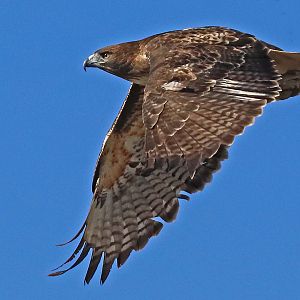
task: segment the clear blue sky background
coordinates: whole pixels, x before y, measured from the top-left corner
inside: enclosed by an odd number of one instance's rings
[[[60,278],[50,278],[46,276],[51,269],[61,263],[71,252],[76,244],[58,249],[54,245],[68,239],[78,230],[88,211],[91,197],[91,180],[96,159],[103,139],[126,95],[129,83],[98,70],[82,71],[82,61],[95,50],[106,45],[137,39],[168,30],[209,25],[223,25],[251,33],[264,40],[291,51],[300,51],[299,14],[300,6],[297,1],[277,0],[253,1],[91,1],[35,1],[0,0],[0,99],[1,103],[0,118],[1,137],[0,141],[1,199],[0,222],[1,235],[0,262],[0,299],[7,299],[230,299],[300,299],[300,189],[299,185],[300,169],[299,151],[300,143],[300,98],[270,105],[265,110],[265,114],[236,141],[230,152],[230,158],[204,192],[194,195],[189,203],[183,203],[176,222],[166,226],[158,238],[153,238],[142,252],[133,254],[125,265],[119,270],[114,267],[108,280],[103,287],[99,285],[99,272],[89,286],[83,286],[83,279],[88,261]]]

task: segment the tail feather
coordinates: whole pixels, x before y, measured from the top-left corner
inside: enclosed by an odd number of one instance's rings
[[[279,72],[282,74],[284,74],[290,71],[300,71],[300,53],[294,52],[288,52],[276,50],[270,50],[269,55],[269,56],[274,60]]]
[[[283,76],[280,82],[280,86],[282,90],[278,98],[278,100],[286,99],[300,94],[300,53],[294,52],[288,52],[276,50],[270,50],[269,55],[274,61],[279,72]]]

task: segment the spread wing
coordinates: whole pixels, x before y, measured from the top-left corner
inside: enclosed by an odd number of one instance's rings
[[[206,183],[210,181],[213,173],[220,168],[220,162],[227,158],[227,148],[233,141],[234,136],[241,133],[245,127],[253,122],[254,118],[260,114],[264,105],[278,96],[280,89],[278,83],[280,77],[275,70],[266,45],[252,37],[235,31],[216,28],[208,28],[185,32],[176,32],[160,35],[148,40],[146,46],[150,59],[150,75],[146,87],[133,85],[119,115],[113,125],[106,138],[99,157],[93,182],[93,198],[88,217],[79,232],[72,240],[76,239],[83,231],[83,236],[74,252],[66,262],[70,262],[79,254],[75,263],[65,270],[54,272],[52,276],[60,275],[75,267],[91,252],[92,253],[85,279],[87,284],[91,279],[103,257],[101,283],[105,281],[115,260],[119,267],[124,264],[132,251],[142,249],[151,237],[159,233],[163,225],[157,218],[169,222],[175,219],[179,206],[178,198],[189,199],[182,191],[192,193],[202,189]]]
[[[144,92],[144,87],[134,84],[117,118],[108,134],[99,157],[94,177],[93,186],[94,195],[88,216],[80,231],[71,241],[75,240],[83,231],[83,236],[74,252],[63,265],[72,261],[78,253],[77,261],[67,269],[50,274],[52,276],[60,275],[73,268],[83,261],[91,250],[92,254],[84,282],[89,283],[103,257],[101,283],[105,281],[115,260],[119,267],[124,264],[132,251],[142,249],[151,237],[157,235],[164,224],[152,218],[159,217],[167,223],[175,219],[179,206],[178,197],[188,200],[188,196],[180,193],[182,190],[191,193],[202,190],[205,184],[211,180],[212,174],[220,168],[221,161],[227,158],[227,146],[221,146],[214,156],[204,161],[198,168],[193,179],[189,175],[184,159],[179,159],[176,165],[172,166],[163,165],[154,169],[145,168],[146,162],[144,147],[145,130],[142,118],[142,107]]]
[[[145,98],[143,106],[143,117],[146,129],[146,135],[145,148],[150,166],[158,165],[162,162],[167,161],[172,164],[179,157],[184,157],[190,174],[193,175],[198,166],[206,159],[212,156],[219,149],[220,145],[231,145],[236,135],[241,134],[246,126],[252,124],[256,116],[260,115],[265,104],[278,97],[280,90],[279,84],[280,76],[275,69],[274,63],[268,55],[269,49],[266,44],[257,40],[253,36],[226,29],[213,27],[184,32],[172,33],[160,36],[148,44],[148,48],[150,60],[150,76],[145,89]]]

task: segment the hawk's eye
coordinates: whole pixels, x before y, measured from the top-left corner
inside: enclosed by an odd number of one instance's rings
[[[108,58],[111,53],[107,51],[105,52],[100,53],[100,56],[103,58]]]

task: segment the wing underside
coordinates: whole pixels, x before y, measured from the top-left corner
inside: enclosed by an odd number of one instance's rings
[[[113,183],[106,178],[102,177],[102,181],[107,182],[107,186],[100,186],[99,175],[106,172],[105,167],[109,168],[108,155],[104,144],[95,173],[97,183],[95,187],[94,195],[89,214],[83,226],[75,237],[71,241],[83,234],[77,248],[61,267],[69,263],[78,255],[77,261],[67,269],[54,272],[51,276],[61,275],[75,267],[85,259],[91,251],[92,254],[84,282],[89,283],[102,259],[102,265],[101,284],[105,281],[114,262],[117,261],[117,267],[123,265],[133,250],[137,251],[143,248],[151,237],[157,235],[163,227],[163,223],[155,218],[160,217],[162,222],[170,222],[175,219],[179,208],[179,199],[190,199],[182,191],[193,193],[203,189],[206,184],[211,181],[212,174],[220,168],[221,161],[227,158],[227,147],[221,146],[214,156],[204,161],[202,165],[197,169],[194,178],[190,177],[184,159],[178,159],[176,164],[172,167],[166,162],[159,168],[151,169],[145,168],[144,145],[144,134],[138,134],[137,128],[145,129],[140,127],[141,117],[141,103],[133,100],[141,96],[143,88],[133,85],[124,108],[130,110],[126,105],[131,106],[131,113],[139,110],[139,121],[137,115],[132,117],[135,121],[129,126],[126,122],[119,124],[117,119],[114,126],[118,130],[112,130],[106,142],[110,148],[114,147],[119,148],[132,141],[127,150],[132,149],[132,154],[119,175],[116,175]],[[108,173],[112,173],[113,169],[107,169]],[[120,128],[126,128],[125,132]]]

